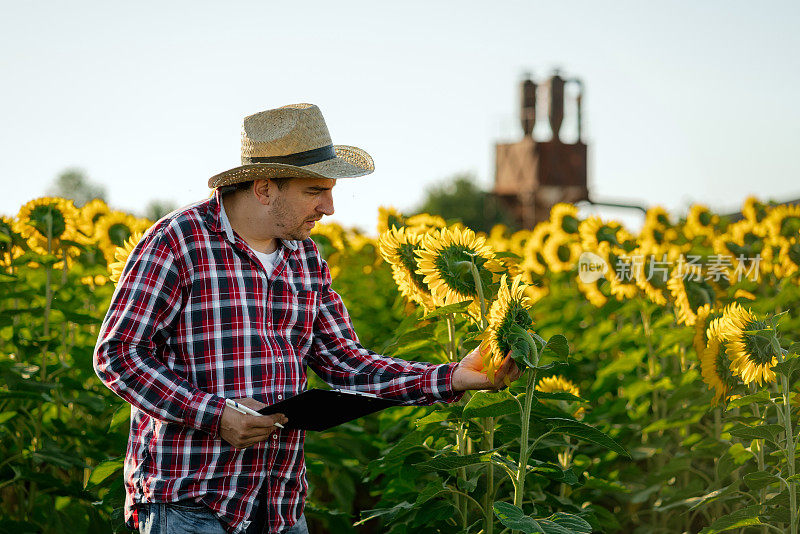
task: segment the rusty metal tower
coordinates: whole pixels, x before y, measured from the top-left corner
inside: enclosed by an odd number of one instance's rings
[[[520,118],[524,136],[519,142],[496,145],[496,168],[494,193],[501,201],[520,228],[532,228],[536,223],[548,218],[551,207],[559,202],[576,202],[589,199],[587,184],[587,148],[582,139],[581,110],[583,86],[579,79],[563,79],[556,70],[544,87],[548,93],[548,116],[552,138],[546,141],[537,141],[533,136],[536,120],[536,104],[537,84],[528,76],[521,84],[521,97]],[[577,85],[578,91],[576,98],[577,142],[570,144],[561,141],[560,132],[564,116],[565,86],[569,82]]]

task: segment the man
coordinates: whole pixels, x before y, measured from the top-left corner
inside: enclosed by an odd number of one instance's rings
[[[132,405],[130,437],[125,462],[126,522],[144,533],[188,532],[221,533],[308,532],[302,513],[306,490],[302,431],[277,428],[288,420],[283,414],[255,417],[228,408],[224,399],[233,399],[255,410],[295,395],[306,389],[306,365],[330,384],[417,404],[457,401],[466,389],[496,388],[520,374],[509,357],[490,383],[476,350],[458,363],[438,365],[382,357],[360,346],[340,297],[332,290],[329,270],[309,236],[316,220],[333,213],[332,191],[337,179],[367,175],[375,169],[369,155],[358,147],[333,146],[319,108],[305,103],[263,112],[245,118],[242,137],[242,165],[211,178],[208,185],[215,190],[211,198],[169,215],[150,228],[129,257],[101,329],[95,352],[95,369],[102,382]]]

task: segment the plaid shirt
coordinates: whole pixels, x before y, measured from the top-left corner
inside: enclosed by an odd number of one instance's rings
[[[417,404],[459,400],[461,393],[452,392],[453,364],[436,365],[382,357],[360,345],[340,296],[332,290],[329,270],[312,240],[282,242],[273,272],[268,274],[246,243],[222,222],[220,193],[157,222],[131,252],[99,334],[94,358],[95,370],[106,386],[132,405],[130,434],[125,463],[126,523],[135,529],[139,523],[136,504],[195,499],[214,510],[229,533],[242,533],[248,528],[257,500],[266,500],[268,532],[278,532],[294,524],[302,513],[307,487],[303,449],[304,431],[276,430],[268,440],[242,450],[235,449],[217,435],[226,398],[251,397],[268,405],[301,393],[307,386],[306,365],[330,384]]]

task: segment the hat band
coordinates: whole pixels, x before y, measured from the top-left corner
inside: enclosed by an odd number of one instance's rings
[[[266,157],[252,157],[248,158],[251,164],[266,163],[271,163],[286,164],[296,166],[304,166],[323,161],[334,159],[336,155],[333,145],[329,145],[319,148],[287,155]]]

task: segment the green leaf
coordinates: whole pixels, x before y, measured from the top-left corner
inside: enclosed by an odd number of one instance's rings
[[[753,505],[743,509],[737,510],[718,519],[712,523],[712,525],[703,529],[699,534],[715,534],[736,528],[762,524],[759,518],[761,507],[760,505]]]
[[[519,406],[517,402],[506,389],[500,392],[480,391],[473,394],[471,398],[464,408],[463,415],[464,419],[469,419],[479,417],[497,417],[519,412]]]
[[[734,400],[727,404],[728,409],[742,407],[753,403],[757,403],[761,404],[770,400],[770,394],[768,389],[762,389],[757,393],[745,396]]]
[[[428,314],[423,317],[423,320],[428,320],[434,318],[443,316],[449,314],[464,313],[467,309],[472,303],[472,301],[464,301],[452,304],[441,307]]]
[[[110,421],[108,430],[111,431],[121,425],[128,422],[130,418],[131,408],[130,404],[124,403],[120,407],[116,409]]]
[[[800,356],[800,342],[794,342],[796,343],[792,343],[788,349],[788,353]]]
[[[362,519],[355,523],[354,526],[359,526],[374,518],[385,517],[387,523],[391,523],[398,515],[413,508],[411,503],[404,501],[393,507],[389,508],[366,510],[361,514]]]
[[[535,391],[534,396],[538,399],[542,399],[559,400],[573,402],[577,402],[588,403],[588,401],[569,393],[565,392],[543,392]]]
[[[546,534],[556,534],[556,531],[552,530],[548,530],[548,525],[545,523],[551,523],[563,528],[571,534],[589,534],[592,532],[592,528],[590,524],[577,515],[560,512],[558,512],[545,519],[540,521],[540,523],[544,528]]]
[[[413,464],[417,469],[424,471],[449,470],[484,463],[491,461],[492,450],[485,452],[467,455],[446,454],[439,456],[427,461]]]
[[[121,470],[124,466],[124,457],[112,459],[100,463],[93,469],[91,474],[87,483],[87,487],[98,485],[108,478]]]
[[[499,501],[493,503],[493,509],[495,514],[503,525],[513,530],[519,530],[526,534],[544,533],[545,532],[536,520],[530,517],[525,515],[521,509],[512,504]]]
[[[778,437],[783,431],[783,427],[781,425],[773,424],[763,424],[765,425],[751,426],[740,425],[730,430],[731,435],[744,439],[767,439],[777,443]]]
[[[560,418],[548,418],[544,421],[555,430],[573,437],[594,443],[607,448],[613,451],[630,458],[630,453],[612,438],[599,430],[593,427],[578,421]]]
[[[689,510],[692,511],[706,506],[714,502],[734,494],[738,491],[739,482],[735,482],[723,488],[718,489],[698,498],[697,502],[691,506]]]
[[[779,483],[781,479],[777,476],[764,471],[757,471],[759,472],[749,473],[743,477],[744,481],[751,490],[757,490],[769,486],[770,484]]]
[[[774,366],[772,371],[785,375],[791,380],[792,374],[800,370],[800,355],[790,351],[785,357],[784,361]]]
[[[17,415],[18,411],[8,411],[0,413],[0,424],[6,423],[6,422],[10,420]]]
[[[560,334],[556,334],[549,339],[543,350],[551,352],[562,358],[566,358],[569,354],[569,345],[566,337]]]

